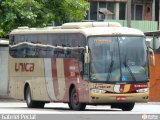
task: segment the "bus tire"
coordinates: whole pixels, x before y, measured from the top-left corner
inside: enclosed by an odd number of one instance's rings
[[[78,100],[78,96],[75,88],[73,88],[70,93],[70,100],[68,104],[70,108],[70,109],[75,110],[85,110],[86,104],[84,103],[79,103]]]
[[[124,103],[123,105],[122,103],[121,109],[124,111],[131,111],[134,107],[135,103]]]
[[[45,102],[39,101],[33,101],[31,95],[30,87],[28,86],[26,89],[26,95],[25,93],[26,97],[25,95],[26,101],[28,108],[44,108]]]

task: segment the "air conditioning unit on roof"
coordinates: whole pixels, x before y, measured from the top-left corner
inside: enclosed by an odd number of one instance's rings
[[[83,28],[98,27],[121,27],[121,24],[116,22],[74,22],[72,23],[67,23],[63,24],[61,28],[64,29],[79,29]]]

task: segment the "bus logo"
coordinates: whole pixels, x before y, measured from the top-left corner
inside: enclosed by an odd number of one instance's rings
[[[15,63],[15,71],[18,72],[33,72],[34,70],[34,63]]]

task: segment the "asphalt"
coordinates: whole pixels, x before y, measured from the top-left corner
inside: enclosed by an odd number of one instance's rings
[[[7,97],[2,97],[4,98],[0,97],[0,102],[24,102],[22,101],[11,98]]]
[[[6,97],[3,96],[2,98],[0,95],[0,103],[5,102],[26,102],[22,100],[17,100],[12,98]],[[141,103],[136,103],[139,104],[145,104],[156,105],[160,105],[160,100],[159,102],[155,102]]]

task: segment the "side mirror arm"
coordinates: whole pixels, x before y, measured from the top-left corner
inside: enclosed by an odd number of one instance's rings
[[[90,62],[90,55],[88,46],[86,46],[86,49],[84,58],[85,64],[91,63]]]
[[[152,48],[147,48],[150,50],[148,51],[152,53],[150,54],[152,54],[150,59],[151,65],[155,66],[155,57],[154,52]]]

